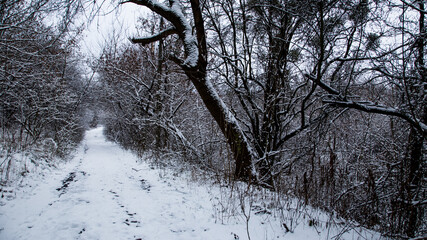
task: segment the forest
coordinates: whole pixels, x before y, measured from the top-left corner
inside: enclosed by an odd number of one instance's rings
[[[68,159],[82,140],[86,130],[99,124],[104,126],[106,138],[140,155],[149,154],[158,165],[179,165],[215,179],[220,184],[231,186],[240,182],[299,200],[302,204],[323,210],[394,239],[421,239],[427,235],[427,170],[426,147],[427,125],[426,0],[187,0],[183,1],[127,0],[114,4],[149,10],[147,17],[138,20],[138,36],[128,36],[129,42],[114,41],[115,35],[104,45],[99,57],[87,56],[79,46],[85,23],[98,13],[94,1],[76,0],[0,0],[0,185],[4,186],[37,168],[54,166],[55,159]]]

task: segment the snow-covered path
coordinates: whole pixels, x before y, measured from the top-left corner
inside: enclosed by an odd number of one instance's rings
[[[60,168],[48,173],[34,186],[22,187],[15,198],[9,201],[3,201],[0,207],[0,239],[234,239],[229,226],[213,223],[212,210],[212,205],[209,200],[209,194],[196,192],[202,190],[195,188],[188,190],[186,186],[182,181],[177,183],[160,178],[159,171],[152,170],[147,163],[141,163],[132,153],[122,150],[119,146],[106,141],[102,133],[102,127],[87,132],[84,145],[73,161]],[[243,235],[245,228],[239,227]]]
[[[1,191],[0,206],[0,240],[26,239],[31,240],[74,240],[78,239],[93,240],[138,240],[186,240],[190,239],[217,240],[248,239],[248,233],[253,240],[266,239],[378,239],[379,235],[358,229],[328,228],[328,216],[314,212],[311,216],[308,208],[300,208],[283,212],[287,224],[293,230],[286,233],[283,227],[284,223],[278,219],[260,203],[253,202],[253,206],[244,208],[245,215],[241,211],[238,192],[231,193],[229,188],[196,183],[187,181],[185,177],[176,177],[161,170],[152,168],[148,163],[140,161],[135,155],[106,140],[100,127],[87,132],[83,143],[72,160],[55,169],[48,169],[38,174],[28,175],[19,186]],[[310,226],[309,219],[316,219],[318,225]],[[244,215],[251,217],[248,224]],[[323,224],[319,220],[326,217]]]

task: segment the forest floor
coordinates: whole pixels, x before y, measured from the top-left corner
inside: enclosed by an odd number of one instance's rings
[[[87,132],[84,141],[72,160],[56,167],[27,177],[16,186],[2,189],[0,201],[0,239],[10,240],[17,239],[103,239],[133,239],[162,240],[189,239],[266,239],[378,239],[380,235],[376,233],[357,228],[346,229],[346,225],[331,228],[332,224],[321,224],[321,214],[313,218],[306,214],[287,211],[284,219],[283,210],[280,216],[255,200],[250,203],[240,195],[210,183],[203,184],[188,180],[188,175],[184,174],[179,175],[154,167],[133,154],[106,140],[100,127]],[[244,208],[239,207],[242,201],[251,204]],[[286,232],[284,223],[292,231]],[[283,219],[291,220],[285,223]]]

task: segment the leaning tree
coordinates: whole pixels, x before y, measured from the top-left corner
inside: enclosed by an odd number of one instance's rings
[[[191,24],[191,19],[188,19],[184,12],[183,7],[179,1],[171,1],[169,6],[156,1],[146,0],[132,0],[124,2],[130,2],[147,7],[168,21],[172,26],[152,36],[141,38],[131,38],[132,43],[147,44],[158,41],[172,35],[177,34],[183,45],[183,53],[184,57],[176,56],[171,56],[171,59],[182,68],[188,78],[193,84],[210,113],[215,120],[225,137],[233,154],[235,161],[235,178],[247,180],[251,178],[252,174],[252,160],[255,156],[242,129],[233,114],[221,98],[211,82],[207,77],[207,54],[206,33],[200,3],[198,0],[190,0],[190,6],[193,17],[195,32]]]

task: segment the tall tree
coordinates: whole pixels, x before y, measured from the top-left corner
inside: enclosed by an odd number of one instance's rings
[[[184,59],[180,59],[177,55],[173,57],[176,63],[181,66],[188,78],[193,83],[205,105],[217,123],[226,138],[235,159],[235,177],[238,179],[247,179],[251,178],[252,172],[251,166],[254,155],[243,131],[232,113],[220,97],[210,81],[207,77],[207,54],[206,35],[200,2],[197,0],[190,1],[193,20],[195,27],[195,35],[191,24],[191,20],[186,18],[182,5],[178,1],[170,0],[170,7],[157,1],[143,0],[131,0],[125,2],[130,2],[147,7],[167,20],[173,26],[155,35],[144,38],[132,39],[132,43],[147,44],[162,39],[173,34],[177,34],[182,42],[184,49]]]

